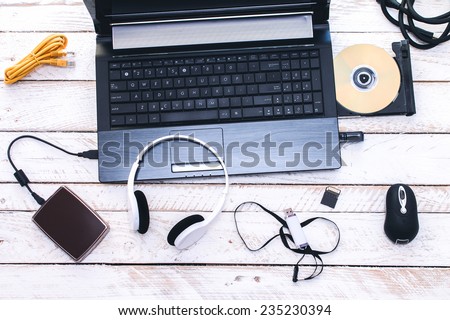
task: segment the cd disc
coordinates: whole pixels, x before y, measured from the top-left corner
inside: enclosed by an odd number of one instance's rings
[[[334,65],[337,100],[341,106],[353,112],[364,114],[368,114],[378,112],[388,106],[397,96],[400,88],[401,78],[400,72],[394,58],[381,48],[367,44],[361,44],[348,47],[340,52],[334,59]]]

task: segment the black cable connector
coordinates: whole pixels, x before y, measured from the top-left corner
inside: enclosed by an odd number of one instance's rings
[[[80,158],[81,157],[89,159],[98,159],[98,154],[99,156],[98,150],[90,150],[82,152],[81,152],[77,154]]]
[[[354,132],[343,132],[339,133],[339,136],[340,142],[360,142],[364,141],[364,133],[361,131],[356,131]]]
[[[295,283],[298,282],[298,276],[299,268],[298,264],[294,266],[294,269],[292,281]]]
[[[75,153],[66,150],[60,147],[40,138],[30,135],[24,135],[16,138],[12,141],[8,147],[7,152],[7,157],[11,165],[15,171],[14,176],[19,183],[22,187],[26,187],[32,196],[39,205],[43,205],[45,203],[45,199],[44,199],[32,190],[29,185],[30,181],[22,169],[17,168],[12,160],[11,155],[11,149],[13,144],[17,141],[21,139],[27,138],[36,140],[57,149],[70,155],[75,156],[81,157],[89,159],[98,159],[98,150],[88,150],[83,152]]]

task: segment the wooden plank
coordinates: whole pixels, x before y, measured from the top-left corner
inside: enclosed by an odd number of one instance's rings
[[[35,3],[19,3],[17,6],[8,0],[8,5],[0,4],[0,31],[15,32],[25,32],[29,31],[42,32],[94,32],[94,27],[93,22],[85,6],[81,3],[69,3],[66,5],[59,3],[39,3],[42,1],[35,1]]]
[[[175,212],[162,212],[152,211],[150,231],[143,236],[131,229],[130,223],[131,219],[126,212],[98,212],[111,226],[110,232],[94,251],[82,263],[147,264],[240,264],[291,265],[296,263],[300,256],[286,249],[278,238],[259,252],[252,252],[246,249],[236,230],[234,215],[230,212],[223,212],[211,226],[205,236],[193,246],[185,250],[178,250],[167,243],[166,238],[169,231],[177,222],[189,214],[179,210]],[[385,235],[383,229],[385,213],[313,213],[297,211],[300,221],[317,216],[324,216],[334,221],[340,229],[341,241],[336,251],[323,256],[324,264],[352,266],[445,266],[450,265],[450,252],[444,249],[450,240],[450,214],[419,213],[420,230],[415,240],[407,245],[395,245]],[[0,228],[1,251],[0,263],[70,263],[74,262],[31,222],[32,212],[15,212],[1,211],[0,216],[3,222]],[[270,215],[257,211],[244,210],[236,216],[240,232],[251,248],[258,248],[268,239],[279,232],[280,225]],[[321,251],[329,251],[334,247],[338,236],[336,230],[331,224],[319,221],[303,229],[312,248]],[[313,264],[313,260],[309,257],[302,263]],[[207,217],[208,212],[196,212]],[[278,211],[279,216],[285,215]]]
[[[278,184],[338,184],[381,184],[386,185],[401,182],[413,184],[449,185],[449,177],[436,168],[450,168],[450,149],[442,147],[450,144],[450,134],[369,134],[363,143],[351,144],[344,144],[341,148],[343,165],[339,170],[298,172],[273,174],[263,174],[248,176],[232,176],[231,183]],[[14,147],[13,159],[21,159],[16,163],[24,168],[30,180],[34,182],[53,182],[57,181],[61,183],[76,182],[85,183],[98,182],[97,169],[97,162],[92,160],[71,157],[57,150],[43,146],[31,140],[26,140]],[[39,133],[40,137],[56,143],[64,148],[77,152],[96,148],[96,133]],[[6,164],[6,150],[9,142],[22,133],[3,133],[0,138],[0,161]],[[12,173],[12,168],[8,166],[1,166],[0,171],[0,180],[6,182],[15,182]],[[188,180],[194,183],[223,183],[221,178],[201,178]],[[174,180],[176,184],[187,180]]]
[[[74,59],[76,64],[76,68],[60,68],[48,66],[42,66],[29,75],[24,79],[31,80],[95,80],[95,33],[75,33],[71,32],[66,34],[69,40],[67,51],[73,51],[77,54]],[[450,63],[447,58],[450,42],[433,49],[433,54],[429,54],[430,51],[423,50],[411,49],[413,77],[414,81],[450,81]],[[0,76],[3,80],[3,70],[10,66],[21,59],[26,55],[41,41],[50,33],[24,33],[12,32],[10,33],[3,33],[0,39],[0,45],[3,49],[0,53],[0,68],[1,72]],[[348,46],[356,44],[365,43],[376,45],[383,48],[392,56],[391,43],[402,39],[401,33],[377,33],[371,34],[369,39],[366,33],[353,33],[332,33],[333,51],[335,55]]]
[[[332,185],[341,191],[335,208],[330,208],[320,203],[327,185],[273,185],[243,184],[230,186],[228,198],[224,206],[224,211],[233,212],[237,205],[246,201],[254,201],[259,202],[272,210],[281,214],[286,207],[292,207],[295,211],[321,214],[347,213],[385,213],[385,197],[389,186],[355,185]],[[223,188],[220,184],[162,184],[156,183],[136,184],[136,189],[141,190],[149,200],[150,211],[171,212],[201,212],[213,210]],[[115,212],[127,210],[126,184],[65,184],[85,201],[95,210]],[[450,213],[450,186],[429,186],[413,185],[413,189],[417,200],[419,213]],[[33,211],[38,209],[38,205],[25,188],[21,188],[18,183],[3,183],[0,201],[0,211]],[[47,183],[45,184],[33,184],[35,192],[47,199],[61,185],[57,183]]]
[[[95,81],[26,81],[10,86],[0,83],[0,109],[3,113],[0,117],[0,127],[5,131],[96,131],[96,104]],[[415,94],[417,114],[411,117],[399,116],[343,118],[339,121],[341,131],[363,131],[367,133],[394,133],[405,132],[418,133],[423,132],[434,133],[450,132],[450,119],[447,115],[448,99],[444,93],[448,87],[448,83],[435,83],[415,82]],[[59,116],[55,122],[55,114]],[[434,98],[430,104],[430,97]]]
[[[29,81],[25,82],[19,82],[10,86],[0,83],[0,109],[3,113],[0,117],[0,127],[5,131],[96,131],[97,126],[95,82],[89,81]]]
[[[32,299],[88,299],[93,298],[122,299],[139,298],[147,300],[181,299],[198,300],[202,299],[221,300],[231,299],[244,300],[249,299],[283,301],[295,299],[301,290],[301,300],[358,299],[440,299],[445,300],[450,298],[450,270],[446,268],[373,268],[327,267],[320,277],[310,281],[293,283],[291,279],[292,275],[292,267],[231,266],[109,266],[102,265],[90,266],[81,265],[75,266],[53,265],[46,266],[20,265],[2,265],[0,269],[2,276],[0,280],[1,289],[0,297],[11,299],[25,298]]]

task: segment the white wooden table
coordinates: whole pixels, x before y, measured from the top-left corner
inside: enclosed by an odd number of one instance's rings
[[[0,298],[124,298],[137,297],[155,299],[450,299],[450,105],[448,96],[450,89],[450,42],[427,52],[411,48],[417,114],[411,117],[397,116],[339,120],[341,130],[363,130],[367,140],[358,144],[345,144],[342,149],[343,167],[336,171],[242,176],[232,176],[230,192],[224,211],[204,238],[189,250],[179,251],[165,242],[166,235],[172,225],[190,212],[203,213],[211,210],[222,187],[222,179],[185,180],[152,182],[141,187],[150,200],[151,231],[143,236],[129,230],[126,212],[126,186],[121,184],[105,185],[98,183],[96,161],[72,157],[32,141],[23,141],[15,145],[13,155],[18,166],[26,172],[35,190],[47,198],[62,184],[69,186],[110,224],[111,231],[100,245],[80,264],[75,264],[30,221],[38,206],[25,190],[18,185],[6,157],[6,148],[11,140],[24,133],[32,133],[74,151],[96,148],[96,111],[94,63],[95,35],[90,17],[81,0],[0,0],[0,72],[32,50],[48,33],[63,32],[69,37],[68,51],[76,51],[76,67],[72,69],[41,67],[23,81],[10,86],[0,83]],[[292,268],[299,257],[286,250],[278,240],[258,252],[247,252],[236,232],[232,212],[239,203],[249,200],[258,201],[279,214],[287,207],[292,207],[302,219],[314,216],[324,216],[335,221],[341,229],[341,244],[335,252],[323,257],[326,266],[322,275],[312,281],[292,283]],[[390,51],[391,42],[401,40],[400,32],[385,19],[375,0],[336,1],[332,2],[330,19],[334,54],[351,44],[372,43]],[[398,182],[411,185],[418,200],[420,228],[417,238],[407,246],[395,246],[384,236],[385,197],[388,186]],[[251,212],[243,217],[251,241],[258,242],[279,229],[264,215]],[[335,210],[319,204],[325,187],[330,185],[340,188],[341,194]],[[437,14],[449,10],[449,2],[430,0],[422,8],[425,12]],[[317,245],[326,244],[328,238],[319,236],[319,225],[310,236]],[[327,228],[326,236],[334,235]]]

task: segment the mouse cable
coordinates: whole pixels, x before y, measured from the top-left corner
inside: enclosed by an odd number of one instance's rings
[[[58,59],[68,55],[73,57],[74,52],[67,52],[64,50],[67,46],[68,40],[66,36],[62,34],[53,34],[44,39],[33,51],[15,65],[5,69],[4,82],[7,84],[12,84],[20,80],[40,65],[45,64],[61,67],[74,67],[75,65],[74,61],[65,59]]]
[[[414,7],[415,0],[401,0],[400,3],[395,0],[377,0],[381,7],[383,13],[390,22],[399,27],[404,38],[408,40],[413,47],[420,49],[430,49],[450,39],[450,11],[438,16],[426,18],[418,14]],[[418,27],[414,23],[419,22],[431,25],[447,25],[445,29],[439,37],[435,37],[434,33]],[[398,18],[396,19],[390,14],[387,8],[398,10]],[[407,20],[407,24],[405,21],[405,16]],[[411,37],[412,34],[415,38]]]
[[[83,152],[75,153],[66,150],[56,145],[38,137],[30,135],[23,135],[14,139],[9,145],[7,151],[7,156],[8,160],[15,171],[14,176],[22,187],[25,186],[36,201],[37,203],[41,205],[45,203],[45,200],[33,191],[28,184],[30,183],[28,178],[22,169],[17,168],[12,160],[11,155],[11,149],[14,143],[22,139],[33,139],[48,145],[70,155],[90,159],[98,159],[98,150],[88,150]]]

